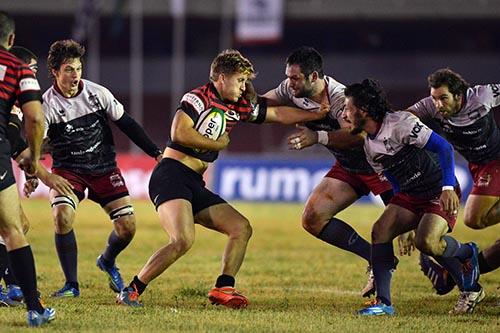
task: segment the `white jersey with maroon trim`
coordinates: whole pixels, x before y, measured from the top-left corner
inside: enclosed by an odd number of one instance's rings
[[[500,131],[495,121],[493,113],[489,111],[494,107],[500,105],[500,84],[491,84],[487,85],[480,85],[467,89],[461,110],[446,120],[436,108],[430,96],[421,100],[408,109],[422,119],[429,118],[436,119],[440,124],[446,138],[461,155],[469,162],[479,164],[487,163],[492,160],[500,159]]]
[[[442,172],[439,165],[431,153],[422,148],[426,145],[432,133],[431,129],[421,122],[419,118],[408,112],[403,111],[399,112],[390,112],[386,114],[379,130],[375,136],[366,136],[364,147],[368,161],[376,172],[383,172],[392,184],[395,190],[421,197],[432,197],[441,192],[442,180]]]
[[[328,97],[330,105],[330,110],[326,117],[322,119],[304,123],[308,128],[315,131],[325,130],[326,131],[332,131],[340,129],[340,124],[345,103],[345,96],[344,94],[345,86],[332,78],[325,75],[324,78],[328,92]],[[341,150],[328,148],[345,170],[354,173],[358,173],[367,174],[374,172],[366,160],[363,149],[359,148],[347,150]],[[305,110],[318,111],[320,104],[308,98],[296,98],[289,87],[289,80],[285,79],[274,91],[278,98],[278,103],[281,105],[294,106]]]
[[[115,121],[121,118],[124,113],[123,105],[117,101],[109,90],[102,86],[87,80],[82,79],[79,93],[74,97],[66,98],[53,86],[43,94],[43,105],[45,117],[45,135],[48,139],[52,149],[53,167],[66,169],[87,174],[108,172],[116,167],[116,157],[111,129],[108,124],[108,120]]]

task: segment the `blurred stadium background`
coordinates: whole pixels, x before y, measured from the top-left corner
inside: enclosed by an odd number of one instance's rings
[[[369,76],[378,79],[386,89],[395,108],[404,108],[428,94],[426,76],[437,68],[450,67],[462,74],[472,84],[498,82],[500,77],[500,0],[353,0],[347,1],[325,0],[32,0],[2,0],[0,7],[13,15],[16,21],[17,43],[34,51],[40,58],[39,80],[44,91],[51,83],[45,71],[45,60],[49,46],[54,40],[71,38],[81,41],[87,49],[83,76],[109,88],[159,145],[164,146],[170,129],[170,121],[178,101],[184,92],[207,82],[210,62],[221,49],[235,47],[252,60],[259,74],[255,81],[256,91],[263,93],[277,85],[284,77],[284,60],[291,50],[301,45],[312,45],[324,55],[325,72],[346,85]],[[260,126],[241,125],[231,135],[231,144],[208,175],[214,188],[229,200],[286,201],[303,201],[314,184],[332,163],[331,155],[322,146],[299,152],[287,151],[285,138],[294,128],[275,125]],[[136,154],[137,150],[121,132],[115,130],[115,139],[122,167],[134,197],[147,197],[146,186],[153,162]],[[466,189],[470,181],[466,176],[463,160],[458,172]],[[43,187],[37,195],[44,195]]]

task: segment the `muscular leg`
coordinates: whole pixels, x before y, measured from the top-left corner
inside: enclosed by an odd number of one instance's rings
[[[391,305],[390,287],[392,275],[392,270],[394,267],[394,254],[392,242],[394,238],[398,235],[416,228],[418,221],[417,216],[408,210],[396,205],[389,204],[386,208],[381,216],[372,227],[372,265],[375,278],[375,282],[377,294],[377,299],[387,305]]]
[[[500,266],[500,239],[493,244],[487,248],[482,251],[479,255],[479,261],[481,275],[495,270]]]
[[[448,230],[448,225],[445,219],[435,214],[425,214],[422,219],[418,227],[415,240],[415,244],[418,249],[424,253],[432,256],[447,269],[461,290],[464,290],[465,286],[463,285],[462,274],[463,263],[472,256],[472,250],[470,246],[466,244],[462,244],[447,234]],[[473,289],[477,289],[476,284]]]
[[[340,180],[326,176],[314,190],[308,199],[302,217],[302,224],[305,230],[322,240],[332,245],[356,254],[361,257],[370,262],[370,244],[357,233],[353,228],[343,221],[334,217],[338,213],[345,209],[358,199],[358,195],[350,185]]]
[[[25,238],[20,217],[20,205],[16,185],[14,184],[5,189],[0,192],[0,235],[5,242],[10,262],[14,273],[18,278],[19,283],[23,293],[28,310],[35,310],[39,313],[43,313],[44,310],[38,299],[37,294],[36,271],[33,257],[31,249]]]
[[[248,220],[229,204],[225,203],[209,207],[199,212],[195,217],[196,222],[210,229],[226,234],[229,238],[223,253],[221,275],[216,283],[216,287],[230,286],[234,287],[234,278],[241,266],[245,255],[248,242],[252,234],[252,229]]]
[[[158,208],[158,214],[160,219],[160,223],[169,236],[169,240],[168,244],[161,248],[153,254],[137,276],[142,283],[147,284],[161,274],[179,258],[187,252],[191,247],[194,241],[195,235],[194,219],[192,213],[191,203],[184,199],[176,199],[162,203]]]
[[[464,211],[464,223],[471,228],[476,229],[482,229],[500,222],[500,197],[472,194],[467,199]]]
[[[108,238],[107,246],[102,255],[106,265],[109,266],[113,266],[115,262],[115,259],[119,253],[125,249],[134,237],[136,229],[135,218],[131,204],[130,196],[126,196],[115,200],[107,204],[103,207],[107,214],[111,217],[114,224],[114,229],[110,234]]]
[[[77,269],[77,245],[75,235],[72,227],[75,217],[75,208],[79,201],[76,195],[72,195],[71,198],[75,207],[74,207],[68,202],[57,200],[60,195],[57,191],[51,190],[49,194],[51,202],[53,203],[52,211],[55,227],[55,244],[61,266],[65,276],[66,282],[70,284],[74,288],[78,289]]]
[[[6,263],[6,268],[5,266],[2,272],[2,263],[1,265],[2,260],[0,257],[0,280],[2,276],[2,274],[4,274],[3,278],[4,278],[6,285],[18,285],[18,283],[13,273],[12,267],[11,266],[7,259],[7,257],[5,257]],[[21,222],[24,235],[28,232],[30,226],[29,221],[27,218],[21,205],[20,206],[20,212]],[[0,244],[0,248],[4,245]],[[2,250],[0,249],[0,253],[2,253]]]

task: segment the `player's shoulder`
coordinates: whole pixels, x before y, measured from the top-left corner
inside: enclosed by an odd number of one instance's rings
[[[81,79],[81,81],[83,85],[83,90],[87,92],[94,93],[104,94],[105,95],[112,94],[110,90],[102,85],[86,79]]]
[[[1,64],[15,68],[19,68],[22,67],[23,63],[22,61],[11,53],[5,50],[0,50],[0,64]]]
[[[201,112],[209,108],[209,102],[212,98],[212,94],[210,91],[209,84],[202,86],[193,89],[187,92],[183,95],[181,99],[181,103],[186,103],[190,105],[199,112]]]

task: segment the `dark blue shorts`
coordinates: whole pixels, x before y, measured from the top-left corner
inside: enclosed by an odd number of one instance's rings
[[[227,202],[218,195],[212,192],[205,187],[205,183],[202,176],[180,162],[176,160],[168,158],[164,158],[154,169],[149,182],[149,196],[156,208],[164,202],[175,199],[184,199],[192,203],[192,207],[193,215],[208,207]]]

